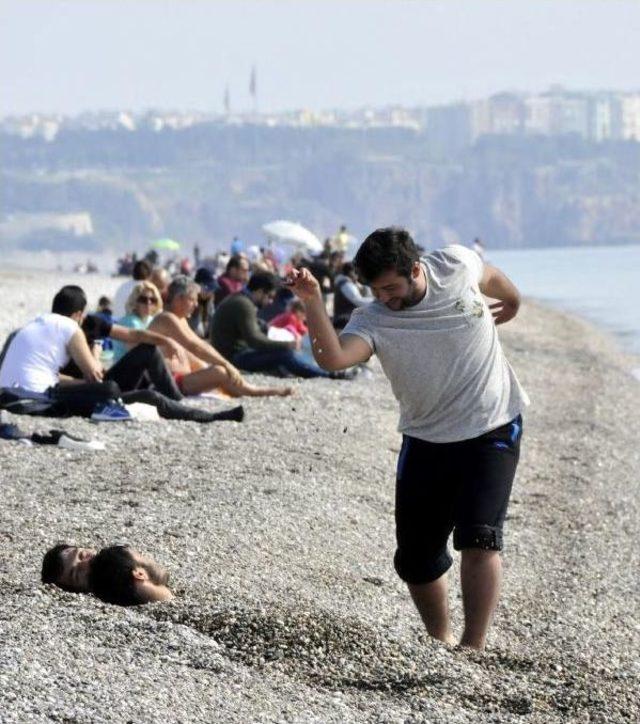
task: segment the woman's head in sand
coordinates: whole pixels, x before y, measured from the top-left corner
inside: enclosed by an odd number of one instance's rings
[[[198,297],[200,290],[199,285],[187,276],[183,275],[179,275],[173,279],[168,288],[166,299],[166,308],[175,315],[180,318],[188,318],[192,315],[198,304]]]
[[[126,302],[125,307],[127,314],[133,314],[144,320],[154,316],[162,311],[163,305],[162,299],[158,290],[152,282],[148,281],[141,281],[134,286]]]
[[[96,554],[95,549],[78,547],[64,543],[52,547],[45,555],[42,564],[41,577],[42,583],[52,583],[65,590],[72,592],[87,592],[89,588],[89,570],[91,561]]]
[[[169,578],[167,571],[151,559],[126,546],[113,546],[103,549],[92,559],[89,574],[89,590],[104,602],[124,606],[138,605],[152,602],[169,600],[173,597],[167,585]]]

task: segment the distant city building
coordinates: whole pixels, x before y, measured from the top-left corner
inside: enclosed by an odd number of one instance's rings
[[[258,113],[255,107],[252,111],[214,114],[153,110],[138,114],[126,110],[103,112],[87,112],[71,118],[55,114],[33,114],[0,118],[0,131],[26,139],[41,138],[50,142],[56,139],[60,131],[80,129],[90,131],[108,130],[134,132],[144,128],[158,133],[166,129],[180,130],[204,123],[236,126],[254,124],[270,127],[400,128],[426,132],[429,143],[443,152],[456,152],[487,135],[572,135],[598,142],[610,140],[640,140],[640,93],[619,93],[612,91],[574,92],[555,86],[540,94],[499,93],[473,102],[460,102],[424,108],[408,108],[397,106],[378,108],[367,107],[352,111],[335,110],[315,111],[307,109],[276,113]]]
[[[640,141],[640,94],[633,94],[622,97],[621,102],[621,115],[622,137],[625,140],[631,140]]]

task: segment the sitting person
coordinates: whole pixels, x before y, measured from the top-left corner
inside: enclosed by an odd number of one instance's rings
[[[204,339],[208,339],[208,333],[210,321],[213,315],[214,305],[214,293],[219,286],[212,272],[208,268],[202,267],[197,270],[194,280],[199,286],[200,290],[198,296],[198,305],[189,319],[189,325],[198,336]]]
[[[95,314],[100,317],[104,318],[108,322],[112,322],[113,320],[112,303],[109,297],[103,295],[99,299],[97,308]]]
[[[177,276],[169,286],[165,311],[154,318],[148,329],[172,339],[182,347],[181,353],[175,357],[168,359],[168,363],[182,392],[186,395],[194,395],[219,388],[231,396],[286,396],[292,394],[292,387],[260,387],[247,383],[238,370],[213,347],[201,338],[190,328],[188,321],[197,305],[199,289],[197,284],[185,276]]]
[[[259,320],[269,323],[277,316],[287,311],[288,304],[296,297],[291,290],[285,286],[279,286],[276,290],[273,300],[263,307],[258,310],[258,316]]]
[[[225,272],[217,278],[218,287],[214,294],[214,303],[216,308],[227,296],[237,293],[242,290],[249,279],[250,275],[250,263],[246,256],[238,254],[233,254],[227,263]]]
[[[45,553],[42,564],[41,577],[42,583],[55,585],[69,592],[82,593],[92,593],[105,602],[125,606],[137,605],[159,601],[167,601],[173,597],[168,585],[168,573],[153,560],[144,556],[127,546],[111,546],[98,552],[90,548],[82,548],[66,544],[58,544]]]
[[[287,306],[286,310],[272,319],[268,326],[289,330],[295,337],[304,337],[308,332],[308,328],[306,324],[306,311],[303,302],[295,297]]]
[[[0,388],[19,388],[34,393],[47,393],[58,407],[51,413],[90,417],[98,405],[106,405],[111,419],[122,419],[121,412],[109,403],[120,398],[127,402],[143,402],[157,406],[160,416],[208,422],[218,419],[240,419],[241,409],[219,413],[196,410],[176,404],[182,396],[155,345],[163,345],[175,355],[182,351],[174,341],[152,332],[130,329],[111,324],[91,314],[83,321],[87,300],[83,290],[76,286],[65,286],[54,297],[51,313],[39,316],[14,334],[5,349],[0,369]],[[138,345],[105,373],[89,347],[96,337],[109,337]],[[155,390],[137,390],[143,382],[154,384]],[[122,393],[129,393],[133,396],[128,398]]]
[[[354,309],[368,305],[374,301],[373,297],[365,286],[359,284],[353,263],[347,262],[342,265],[341,272],[334,280],[334,307],[332,323],[335,329],[340,330],[344,328],[349,320]]]
[[[160,293],[153,283],[149,281],[141,281],[133,287],[125,305],[126,314],[117,321],[117,327],[126,327],[131,329],[146,330],[156,314],[162,311],[163,303]],[[115,338],[113,346],[114,362],[118,362],[133,346]],[[110,334],[113,330],[112,326]]]
[[[131,278],[121,284],[114,295],[112,307],[112,313],[115,318],[124,316],[125,312],[125,304],[130,294],[131,289],[140,281],[149,279],[152,273],[152,266],[147,260],[137,260],[134,265]]]
[[[155,265],[148,280],[156,287],[163,301],[164,301],[171,279],[168,272],[165,268]]]
[[[225,357],[242,370],[280,374],[284,373],[304,378],[321,377],[339,379],[348,379],[353,374],[342,371],[337,373],[325,371],[299,353],[300,340],[280,341],[270,339],[261,328],[258,318],[258,309],[270,303],[275,295],[276,279],[273,275],[259,273],[252,276],[245,291],[230,296],[215,311],[211,327],[211,342]]]

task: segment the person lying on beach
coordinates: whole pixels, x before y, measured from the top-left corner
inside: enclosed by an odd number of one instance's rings
[[[41,577],[42,583],[53,584],[66,591],[77,593],[92,593],[102,601],[123,606],[139,605],[151,602],[170,600],[173,596],[168,586],[169,577],[167,571],[153,560],[127,546],[111,546],[98,551],[62,543],[53,547],[46,552],[42,562]]]
[[[182,393],[186,395],[195,395],[220,388],[232,397],[245,396],[259,397],[266,396],[289,396],[294,390],[287,386],[276,386],[262,387],[250,384],[242,377],[241,373],[210,344],[200,338],[190,327],[188,321],[198,304],[199,286],[186,276],[178,276],[170,284],[164,311],[155,317],[149,326],[149,330],[171,339],[180,345],[179,354],[168,357],[167,362]]]

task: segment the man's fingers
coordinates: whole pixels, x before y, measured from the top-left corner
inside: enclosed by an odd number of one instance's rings
[[[502,308],[503,307],[505,303],[502,301],[498,301],[489,305],[489,308],[493,310],[494,309]]]

